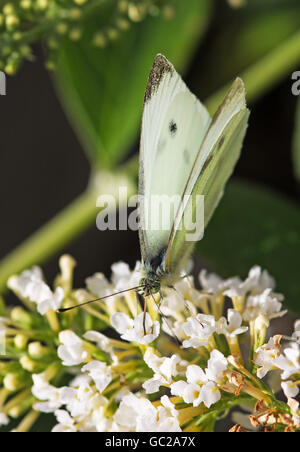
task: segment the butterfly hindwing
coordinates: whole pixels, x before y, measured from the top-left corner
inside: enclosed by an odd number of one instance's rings
[[[246,106],[244,85],[241,80],[237,79],[232,86],[219,109],[213,119],[201,146],[185,188],[184,195],[188,195],[188,201],[180,207],[169,242],[165,264],[168,271],[175,279],[192,250],[195,242],[199,240],[223,194],[225,185],[233,171],[239,157],[248,122],[249,112]],[[195,211],[197,204],[197,195],[204,195],[204,209],[203,230],[199,230],[201,234],[192,241],[186,240],[191,231],[188,222],[196,218]]]

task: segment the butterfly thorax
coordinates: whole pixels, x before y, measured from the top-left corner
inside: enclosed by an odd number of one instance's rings
[[[165,250],[156,257],[150,260],[147,260],[144,264],[144,277],[140,280],[141,290],[141,294],[144,296],[149,296],[160,292],[161,288],[162,281],[167,277],[168,273],[165,268],[164,262]]]

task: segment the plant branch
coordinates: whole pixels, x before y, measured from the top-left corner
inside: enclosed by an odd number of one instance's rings
[[[240,75],[244,82],[246,87],[248,102],[253,103],[261,96],[272,89],[279,81],[294,70],[300,62],[300,31],[299,31],[287,39],[281,44],[248,68]],[[206,105],[211,114],[215,112],[223,99],[230,85],[230,83],[215,93],[208,101]]]

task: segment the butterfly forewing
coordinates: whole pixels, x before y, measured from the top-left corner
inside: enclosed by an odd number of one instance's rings
[[[162,55],[158,55],[151,70],[146,91],[142,124],[140,155],[140,179],[139,183],[140,205],[140,238],[143,261],[150,260],[159,254],[162,250],[167,248],[176,213],[190,173],[202,142],[208,130],[211,119],[206,109],[188,89],[171,64]],[[169,203],[170,210],[166,211],[164,202]]]

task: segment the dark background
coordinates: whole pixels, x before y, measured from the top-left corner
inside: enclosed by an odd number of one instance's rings
[[[36,62],[26,62],[16,77],[7,79],[7,96],[0,96],[0,126],[1,136],[0,161],[2,193],[0,201],[1,221],[0,260],[4,256],[83,192],[88,183],[89,173],[89,163],[61,107],[51,80],[51,74],[44,69],[43,51],[39,48],[35,48]],[[292,169],[291,149],[296,99],[291,93],[292,81],[289,77],[253,106],[248,132],[240,161],[235,171],[234,177],[241,177],[261,183],[280,192],[290,198],[297,198],[298,192]],[[67,252],[72,254],[78,261],[75,280],[76,286],[82,286],[85,278],[98,270],[109,274],[110,265],[114,262],[123,260],[133,265],[139,257],[138,238],[136,232],[98,232],[95,226],[60,253]],[[208,97],[204,87],[197,86],[197,75],[201,61],[205,61],[210,47],[210,40],[217,24],[213,24],[204,42],[199,48],[184,78],[189,86],[204,99]],[[46,276],[49,282],[53,279],[58,270],[57,256],[44,266]],[[138,151],[138,145],[134,151]]]

